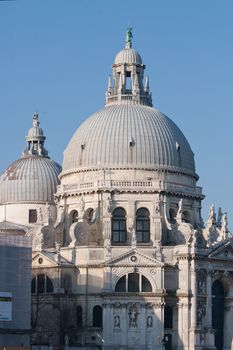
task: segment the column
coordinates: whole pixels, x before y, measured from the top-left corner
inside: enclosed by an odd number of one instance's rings
[[[205,325],[208,331],[206,339],[206,346],[207,344],[209,348],[213,347],[214,349],[215,339],[215,333],[212,328],[212,275],[213,271],[212,270],[208,270],[207,272],[206,285],[206,310]]]
[[[112,306],[110,302],[111,301],[106,301],[103,305],[103,334],[104,344],[104,348],[109,349],[111,348],[113,337],[112,330],[113,332],[112,317]]]

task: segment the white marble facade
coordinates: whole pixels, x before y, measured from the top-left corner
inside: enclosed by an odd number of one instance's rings
[[[59,176],[60,184],[56,183],[60,167],[51,163],[43,170],[43,191],[48,191],[45,199],[33,192],[33,198],[19,198],[19,192],[7,199],[6,181],[15,181],[15,167],[0,178],[1,204],[0,217],[9,227],[14,224],[24,225],[25,234],[33,238],[33,251],[32,265],[33,271],[32,294],[33,305],[32,326],[32,344],[60,345],[77,348],[128,349],[140,349],[155,350],[162,349],[197,350],[232,349],[233,287],[233,243],[227,222],[227,215],[219,209],[217,219],[214,206],[210,208],[209,218],[205,226],[201,214],[202,189],[197,186],[198,176],[195,171],[193,152],[181,131],[169,118],[153,108],[148,76],[144,78],[145,67],[139,54],[132,47],[131,30],[127,30],[126,47],[118,54],[112,67],[113,75],[109,78],[105,107],[88,118],[78,129],[65,150],[62,170]],[[34,116],[34,130],[27,136],[28,148],[22,159],[36,157],[37,161],[48,156],[44,148],[43,130],[38,129],[38,116]],[[52,182],[56,189],[54,195],[49,198],[48,184]],[[36,220],[29,222],[29,210],[36,210]],[[51,168],[57,175],[56,180],[51,174]],[[41,187],[40,176],[36,186]]]

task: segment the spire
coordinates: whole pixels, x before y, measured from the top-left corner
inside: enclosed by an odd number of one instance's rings
[[[125,48],[128,49],[132,48],[132,40],[133,36],[132,33],[132,29],[133,28],[129,27],[126,32],[125,43]]]
[[[43,130],[38,126],[40,125],[38,113],[36,111],[33,115],[32,122],[32,128],[30,128],[26,137],[27,147],[24,151],[22,155],[23,157],[28,156],[41,156],[48,157],[48,153],[46,149],[44,147],[44,143],[46,138],[43,134]]]
[[[149,77],[150,76],[146,75],[145,84],[144,88],[145,92],[149,93],[150,92],[149,81]]]

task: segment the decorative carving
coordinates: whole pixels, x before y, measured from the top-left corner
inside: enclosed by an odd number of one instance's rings
[[[60,254],[61,242],[57,242],[56,240],[55,244],[55,248],[56,254]]]
[[[121,308],[121,303],[120,302],[116,302],[112,305],[116,308]]]
[[[153,252],[152,253],[152,257],[153,255],[154,259],[159,259],[160,261],[161,257],[162,249],[162,243],[160,239],[158,242],[157,240],[157,244],[154,248]]]
[[[132,231],[132,239],[131,244],[132,248],[136,248],[137,244],[136,233],[134,229]]]
[[[102,260],[103,258],[103,253],[102,251],[90,250],[89,253],[89,259],[92,260]]]
[[[112,269],[112,273],[118,276],[121,274],[121,270],[123,270],[119,267],[115,267]]]
[[[129,337],[129,342],[132,344],[139,344],[140,342],[139,338],[134,335],[134,336]]]

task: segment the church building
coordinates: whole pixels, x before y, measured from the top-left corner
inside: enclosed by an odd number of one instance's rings
[[[186,138],[176,124],[164,114],[153,107],[152,95],[141,55],[132,46],[132,32],[130,27],[126,33],[125,46],[115,57],[105,97],[105,106],[86,119],[76,131],[65,150],[62,168],[49,157],[45,145],[45,138],[36,112],[33,116],[33,124],[26,137],[26,147],[21,157],[10,165],[0,177],[0,230],[17,226],[32,240],[32,277],[31,284],[32,302],[31,341],[33,350],[43,346],[59,346],[65,349],[142,350],[233,350],[233,240],[228,228],[227,214],[218,209],[217,218],[214,206],[210,208],[208,220],[205,225],[201,215],[203,195],[202,188],[197,185],[199,177],[196,172],[193,152]]]

